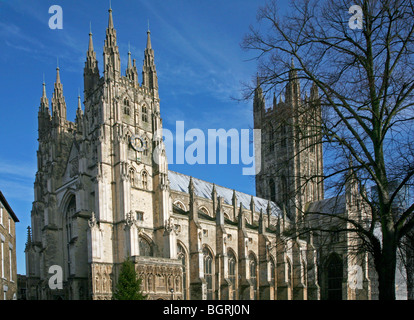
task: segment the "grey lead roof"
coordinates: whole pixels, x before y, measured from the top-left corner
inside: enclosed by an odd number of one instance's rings
[[[346,208],[346,200],[344,195],[340,195],[340,196],[322,200],[311,203],[307,211],[309,212],[327,214],[340,214],[345,212]]]
[[[179,173],[169,170],[168,175],[170,183],[170,189],[181,192],[188,193],[188,189],[190,180],[190,176]],[[213,184],[193,177],[193,181],[196,195],[210,200],[212,196]],[[221,186],[215,185],[217,194],[217,196],[222,197],[224,201],[224,203],[232,205],[233,191],[232,189],[226,188]],[[236,191],[237,205],[238,208],[242,202],[243,207],[249,210],[252,196],[242,192]],[[259,213],[262,208],[263,214],[267,214],[268,200],[253,196],[255,207],[255,211]],[[270,202],[271,211],[271,215],[278,216],[283,215],[280,209],[274,202]]]

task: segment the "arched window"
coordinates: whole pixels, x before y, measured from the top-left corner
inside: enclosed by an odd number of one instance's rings
[[[177,201],[173,204],[176,206],[181,209],[185,211],[185,207],[181,201]]]
[[[285,124],[281,124],[281,147],[286,147],[287,145],[286,140],[287,142],[287,129]]]
[[[144,144],[143,149],[144,147],[143,154],[144,156],[148,156],[149,152],[150,145],[148,140],[146,137],[144,140]]]
[[[228,277],[232,284],[233,288],[232,292],[230,293],[234,301],[236,298],[236,258],[232,250],[228,250]]]
[[[146,105],[143,105],[141,110],[142,112],[142,121],[144,122],[148,122],[148,116],[147,109]]]
[[[270,126],[269,129],[269,151],[272,152],[274,151],[274,130],[272,126]]]
[[[130,183],[131,187],[135,187],[135,170],[132,168],[129,169]]]
[[[145,171],[143,171],[142,174],[142,180],[141,178],[142,184],[142,188],[147,190],[148,188],[148,173]]]
[[[203,253],[204,275],[207,285],[207,300],[212,300],[213,298],[213,269],[212,271],[213,264],[212,266],[213,259],[212,255],[209,249],[205,247],[204,246]]]
[[[285,176],[283,175],[281,178],[281,184],[282,200],[284,205],[288,208],[288,191],[287,180]]]
[[[305,286],[307,287],[308,283],[307,285],[308,278],[307,265],[305,261],[303,260],[302,259],[303,273],[303,277],[302,281]]]
[[[72,223],[73,217],[76,211],[76,199],[74,195],[70,198],[67,208],[66,213],[65,230],[66,228],[66,237],[67,261],[68,275],[72,274],[71,273],[71,268],[70,270],[71,264],[71,247],[70,249],[71,242],[73,235],[73,225]]]
[[[203,213],[209,216],[210,215],[208,210],[204,207],[200,207],[199,210]]]
[[[152,249],[150,244],[148,241],[141,237],[139,237],[139,244],[140,256],[152,256]]]
[[[126,115],[130,115],[130,110],[129,101],[126,97],[124,100],[124,114]]]
[[[342,300],[342,293],[343,271],[343,264],[341,258],[336,254],[334,253],[330,255],[327,264],[327,300]]]
[[[271,284],[275,287],[276,287],[275,280],[275,263],[273,259],[270,259],[270,278]]]
[[[276,201],[275,187],[275,183],[273,178],[271,178],[269,182],[270,194],[270,200],[274,202]]]
[[[249,258],[249,273],[251,282],[253,286],[254,292],[254,298],[252,299],[256,300],[257,298],[257,262],[255,257],[253,253],[250,253]]]
[[[152,292],[154,291],[153,286],[153,277],[150,273],[150,275],[148,275],[147,282],[147,290],[148,292]]]
[[[293,275],[292,270],[292,265],[289,259],[288,257],[286,262],[287,264],[287,282],[289,287],[291,288],[293,283],[293,278],[292,280]]]
[[[179,244],[177,245],[178,249],[177,251],[178,253],[178,258],[181,259],[183,274],[183,288],[184,300],[187,300],[187,265],[186,261],[187,261],[186,253],[183,247]]]

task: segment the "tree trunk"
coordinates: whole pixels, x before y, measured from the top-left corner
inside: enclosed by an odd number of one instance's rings
[[[394,243],[386,243],[384,240],[383,248],[380,261],[377,267],[378,274],[379,292],[379,300],[395,300],[395,284],[396,262],[396,252],[397,248]]]
[[[414,241],[412,233],[410,233],[410,237],[407,240],[408,243],[405,246],[405,257],[406,261],[405,266],[406,266],[407,288],[407,299],[410,300],[414,300]]]

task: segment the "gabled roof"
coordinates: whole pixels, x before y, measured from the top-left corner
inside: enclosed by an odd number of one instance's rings
[[[187,193],[190,180],[190,176],[179,173],[169,170],[168,175],[171,190]],[[210,199],[212,198],[213,183],[207,182],[193,177],[193,181],[196,195],[203,198]],[[225,204],[229,204],[232,205],[233,191],[232,189],[226,188],[221,186],[215,185],[217,196],[223,198]],[[236,190],[237,206],[238,208],[242,202],[243,207],[249,210],[250,209],[251,195],[237,191]],[[263,210],[263,214],[267,214],[268,200],[253,196],[256,212],[260,212],[261,208]],[[271,215],[276,216],[282,216],[282,211],[274,202],[270,202],[271,211]]]
[[[15,222],[19,222],[19,221],[13,210],[11,208],[6,199],[1,191],[0,192],[0,201],[3,206],[8,212],[11,216]]]
[[[317,213],[328,214],[340,214],[345,213],[346,209],[346,200],[345,195],[341,195],[339,196],[314,202],[312,202],[309,206],[307,210],[307,212]]]

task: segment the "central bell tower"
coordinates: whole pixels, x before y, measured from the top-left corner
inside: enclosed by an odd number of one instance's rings
[[[259,79],[255,90],[253,106],[254,120],[254,129],[261,129],[261,170],[256,176],[256,195],[274,202],[293,219],[301,213],[307,203],[324,199],[323,172],[322,137],[320,130],[321,111],[317,86],[312,84],[309,98],[307,94],[302,99],[300,84],[296,69],[292,60],[287,84],[285,90],[285,102],[281,94],[278,102],[274,94],[272,107],[266,108],[265,98]]]

